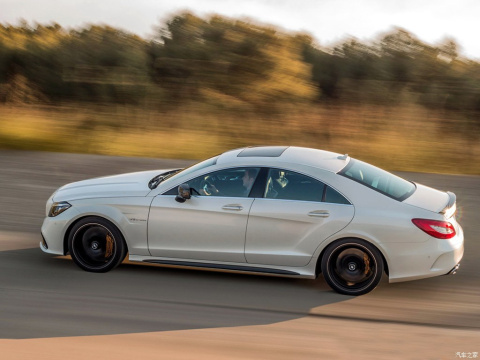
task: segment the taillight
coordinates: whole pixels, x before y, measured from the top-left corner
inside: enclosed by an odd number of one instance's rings
[[[449,239],[455,236],[456,234],[455,230],[453,226],[450,222],[425,219],[412,219],[412,222],[419,228],[428,234],[436,238],[443,239]]]

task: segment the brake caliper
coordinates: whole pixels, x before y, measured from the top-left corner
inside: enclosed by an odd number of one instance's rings
[[[107,258],[111,257],[113,253],[113,249],[114,241],[112,237],[112,236],[109,235],[111,234],[107,234],[106,237],[106,247],[105,258]]]
[[[365,275],[369,273],[368,272],[370,271],[369,261],[370,262],[368,255],[365,252],[364,254],[364,258],[363,258],[365,265],[365,269],[364,271]]]

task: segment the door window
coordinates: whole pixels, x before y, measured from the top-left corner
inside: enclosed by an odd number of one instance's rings
[[[305,201],[323,202],[339,204],[351,204],[346,198],[335,190],[321,182],[308,176],[291,171],[279,169],[270,169],[267,178],[266,188],[264,197],[272,199],[294,200]]]
[[[192,188],[192,195],[207,196],[236,197],[248,197],[259,172],[260,168],[234,168],[232,169],[226,169],[217,171],[203,175],[188,181],[188,185]]]
[[[327,186],[325,191],[325,195],[323,201],[329,203],[341,204],[346,205],[351,205],[351,203],[342,195],[335,190],[328,186]]]
[[[267,179],[267,184],[265,194],[265,198],[290,200],[311,201],[322,202],[325,185],[321,182],[310,177],[301,174],[286,170],[276,169],[270,169]]]

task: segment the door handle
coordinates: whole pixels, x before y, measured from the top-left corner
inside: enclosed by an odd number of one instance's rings
[[[243,207],[240,205],[226,205],[221,208],[224,210],[239,211],[243,210]]]
[[[316,210],[308,213],[308,216],[315,217],[319,217],[326,218],[330,215],[328,210]]]

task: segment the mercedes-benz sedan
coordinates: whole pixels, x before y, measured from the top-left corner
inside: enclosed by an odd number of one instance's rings
[[[106,272],[121,264],[127,253],[130,261],[265,274],[295,277],[315,278],[322,274],[328,284],[337,292],[350,295],[366,294],[377,286],[384,272],[392,282],[426,278],[455,272],[463,255],[464,247],[463,231],[455,219],[456,199],[454,193],[441,191],[403,179],[381,169],[348,156],[315,149],[283,146],[262,146],[231,150],[187,168],[140,172],[81,181],[62,186],[48,199],[40,246],[43,251],[58,255],[70,254],[74,262],[85,271]]]

